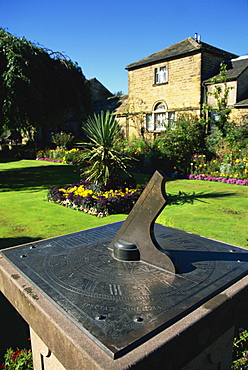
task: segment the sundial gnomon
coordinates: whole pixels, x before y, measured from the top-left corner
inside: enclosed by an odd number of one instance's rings
[[[248,273],[248,252],[244,249],[208,239],[154,223],[156,216],[165,205],[166,197],[162,203],[160,187],[165,187],[160,173],[156,173],[147,187],[147,194],[143,195],[142,203],[136,205],[124,223],[120,222],[59,237],[28,244],[2,251],[3,255],[46,296],[80,328],[113,358],[120,357],[187,314]],[[160,194],[156,198],[159,206],[150,204],[149,196],[154,198],[153,191]],[[138,251],[138,258],[132,258],[136,244]],[[153,252],[156,247],[155,257],[149,261],[149,253]],[[137,230],[140,222],[144,225]],[[146,243],[146,251],[141,249]]]

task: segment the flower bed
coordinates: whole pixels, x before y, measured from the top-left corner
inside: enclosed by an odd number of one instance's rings
[[[61,149],[59,148],[60,149],[51,150],[47,149],[47,150],[38,151],[36,154],[36,160],[40,160],[47,161],[62,163],[73,164],[78,163],[78,160],[82,152],[78,149],[74,148],[70,150]]]
[[[58,163],[63,163],[63,161],[61,160],[52,159],[48,158],[36,158],[36,160],[44,161],[48,161]]]
[[[47,197],[48,200],[62,205],[77,210],[99,217],[104,217],[111,214],[124,213],[129,213],[144,189],[144,186],[138,186],[134,189],[122,188],[115,190],[104,191],[98,190],[94,190],[94,184],[91,184],[86,181],[80,184],[76,184],[61,188],[55,187],[51,187],[48,192]]]
[[[241,158],[237,158],[231,161],[229,157],[227,161],[221,161],[217,159],[212,159],[211,161],[207,161],[205,154],[196,154],[192,157],[191,168],[191,174],[198,175],[207,177],[220,178],[233,179],[248,180],[248,158],[246,157]]]
[[[199,180],[212,181],[226,183],[230,184],[243,185],[248,185],[248,180],[245,180],[233,178],[229,178],[218,176],[220,177],[210,176],[202,174],[196,175],[192,174],[188,176],[189,181],[190,180]]]

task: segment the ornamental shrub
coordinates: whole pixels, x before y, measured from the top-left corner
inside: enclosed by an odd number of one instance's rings
[[[58,133],[52,134],[52,141],[58,148],[63,149],[65,150],[68,146],[70,142],[74,139],[74,135],[73,137],[72,134],[68,134],[64,132],[60,131],[62,132]]]
[[[240,328],[239,331],[238,336],[234,338],[233,343],[233,358],[232,365],[231,369],[236,370],[246,369],[248,366],[248,331],[243,329],[244,328]]]
[[[102,112],[99,114],[95,114],[87,120],[83,127],[88,139],[88,142],[83,143],[83,151],[80,157],[80,161],[84,166],[82,172],[82,176],[88,180],[102,185],[107,189],[109,189],[116,185],[120,185],[124,179],[131,177],[127,168],[130,161],[130,156],[125,155],[119,148],[119,143],[122,138],[122,130],[117,121],[114,115],[109,112]]]
[[[188,174],[190,171],[190,165],[192,154],[203,151],[204,145],[204,127],[196,116],[184,114],[180,116],[173,126],[167,128],[155,140],[154,144],[161,151],[163,158],[165,167],[163,170],[167,172],[171,172],[171,168],[173,165],[173,172],[178,172],[182,174]]]
[[[33,365],[32,354],[31,350],[24,349],[20,350],[18,348],[14,351],[12,348],[8,348],[4,356],[4,358],[5,362],[1,365],[0,366],[1,369],[12,370],[29,370],[33,369]]]

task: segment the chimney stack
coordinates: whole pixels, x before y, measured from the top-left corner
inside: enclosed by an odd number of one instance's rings
[[[199,33],[195,33],[194,36],[195,41],[198,43],[202,42],[201,41],[201,36],[199,35],[197,34]]]

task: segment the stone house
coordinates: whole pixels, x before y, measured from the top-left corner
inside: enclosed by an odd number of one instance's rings
[[[226,76],[227,80],[225,83],[212,85],[210,80],[204,81],[205,92],[213,92],[218,85],[222,87],[222,91],[224,91],[224,88],[229,88],[228,99],[228,105],[231,109],[230,118],[235,121],[240,123],[244,120],[248,121],[248,55],[247,55],[232,59],[226,62]],[[216,106],[216,102],[212,94],[206,94],[208,103],[213,106]],[[214,76],[217,80],[220,75],[218,74]],[[215,118],[218,119],[218,117]]]
[[[228,63],[227,76],[230,80],[229,84],[234,88],[230,92],[229,103],[232,110],[232,116],[239,120],[248,113],[248,57],[239,57],[234,54],[217,48],[203,42],[196,35],[195,39],[190,37],[136,62],[129,64],[126,68],[128,72],[128,97],[119,98],[117,108],[112,110],[118,117],[127,137],[133,134],[140,135],[142,130],[154,135],[165,129],[166,125],[172,125],[174,120],[182,113],[188,113],[200,116],[203,104],[209,98],[206,91],[212,88],[209,82],[211,77],[215,76],[219,73],[220,63],[224,61]]]

